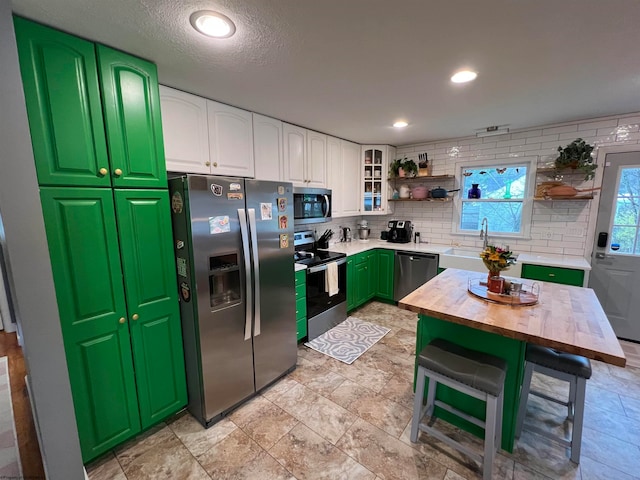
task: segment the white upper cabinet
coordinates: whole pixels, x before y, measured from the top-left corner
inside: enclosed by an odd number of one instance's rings
[[[248,177],[254,177],[255,170],[253,148],[253,121],[251,112],[209,100],[207,100],[207,110],[209,134],[209,153],[211,165],[211,173],[215,175],[222,175]]]
[[[361,149],[360,145],[333,137],[327,137],[328,188],[332,189],[332,217],[336,218],[359,215],[360,210],[360,161]]]
[[[390,158],[396,155],[396,148],[386,145],[365,145],[361,147],[360,180],[360,215],[381,215],[392,213],[390,205],[388,202],[389,194],[389,185],[387,181],[387,177]]]
[[[253,132],[254,148],[255,170],[255,179],[264,180],[280,181],[284,180],[283,163],[283,147],[282,122],[276,119],[253,113]]]
[[[201,97],[160,85],[161,110],[167,171],[247,177],[254,177],[253,121],[251,112],[212,101]]]
[[[360,211],[360,158],[361,148],[359,144],[341,140],[342,174],[341,173],[342,185],[342,216],[349,216],[358,215]]]
[[[297,186],[308,186],[305,174],[306,157],[307,153],[306,148],[306,140],[307,130],[303,128],[288,124],[283,122],[284,165],[284,181],[288,181]]]
[[[324,188],[327,184],[327,135],[312,131],[307,129],[307,158],[305,178],[306,176],[307,186],[317,188]]]
[[[167,171],[198,173],[210,173],[209,160],[209,140],[208,135],[206,99],[164,86],[160,85],[160,93],[162,120],[166,165]]]

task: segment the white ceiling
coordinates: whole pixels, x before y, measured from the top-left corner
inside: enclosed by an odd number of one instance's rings
[[[640,1],[636,0],[266,0],[45,0],[13,0],[15,13],[152,60],[158,65],[160,83],[360,143],[386,143],[398,145],[472,135],[477,128],[507,124],[513,129],[608,115],[640,111]],[[236,36],[218,41],[199,34],[189,24],[190,13],[203,9],[216,10],[230,17],[237,25]],[[478,70],[477,81],[457,86],[448,81],[452,73],[463,66]],[[411,125],[400,131],[389,126],[402,117]]]

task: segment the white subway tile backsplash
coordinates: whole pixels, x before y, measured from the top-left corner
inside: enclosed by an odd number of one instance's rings
[[[573,135],[577,132],[578,128],[577,129],[577,124],[570,124],[572,125],[567,125],[555,127],[545,128],[543,130],[543,135],[554,135],[570,133]]]
[[[527,130],[516,132],[511,134],[511,138],[514,139],[525,139],[529,137],[538,137],[542,135],[542,129],[535,129],[533,130]]]
[[[611,119],[603,120],[587,122],[580,122],[578,125],[578,130],[580,131],[584,130],[597,129],[609,127],[616,127],[618,124],[618,118],[613,118]]]

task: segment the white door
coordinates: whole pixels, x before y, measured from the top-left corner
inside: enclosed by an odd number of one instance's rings
[[[306,171],[305,176],[307,180],[307,185],[314,188],[325,188],[327,183],[326,175],[327,169],[327,135],[313,131],[307,130],[307,148],[308,146]]]
[[[637,289],[640,284],[640,151],[626,153],[611,153],[606,156],[601,195],[596,225],[595,239],[592,257],[592,269],[589,279],[589,287],[593,288],[617,336],[621,338],[640,341],[640,296]]]
[[[361,150],[360,145],[342,140],[341,142],[342,158],[342,174],[341,178],[342,184],[342,212],[343,216],[351,216],[360,214],[360,152]]]
[[[209,100],[207,100],[207,107],[209,134],[209,143],[211,167],[211,174],[244,177],[254,177],[255,171],[253,148],[253,126],[252,113],[248,111]]]
[[[266,180],[279,181],[283,180],[283,154],[282,121],[254,113],[253,118],[254,155],[255,165],[255,178],[259,180]]]
[[[305,175],[306,151],[306,129],[289,124],[283,122],[284,170],[284,180],[291,182],[297,186],[308,186]]]
[[[209,173],[209,145],[207,119],[206,99],[161,85],[160,90],[161,112],[165,154],[167,171],[191,173]]]

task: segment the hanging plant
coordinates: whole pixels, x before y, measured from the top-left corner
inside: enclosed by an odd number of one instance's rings
[[[581,138],[578,138],[564,148],[560,146],[558,148],[559,155],[555,161],[555,169],[557,175],[562,170],[568,168],[580,170],[585,173],[585,180],[590,180],[594,178],[597,164],[595,164],[591,154],[595,147],[588,144]]]

